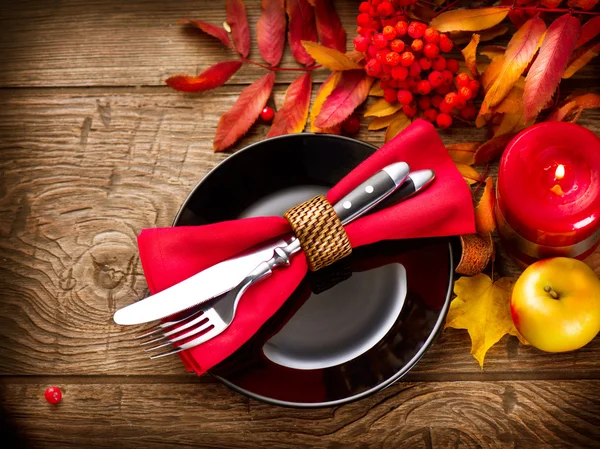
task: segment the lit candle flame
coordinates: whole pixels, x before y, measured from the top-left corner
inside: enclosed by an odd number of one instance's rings
[[[563,178],[565,174],[565,169],[564,165],[560,164],[559,164],[556,169],[555,174],[555,180],[559,180]]]

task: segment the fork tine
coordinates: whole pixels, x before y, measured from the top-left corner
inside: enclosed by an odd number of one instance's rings
[[[180,336],[173,338],[163,337],[167,340],[165,343],[149,348],[145,349],[146,352],[150,352],[181,340],[210,328],[213,324],[209,321],[191,330]]]
[[[150,359],[156,359],[171,355],[173,355],[182,351],[182,349],[177,349],[164,353],[158,354],[150,356]]]
[[[194,314],[190,315],[187,319],[192,318],[199,313],[201,314],[194,319],[163,334],[163,335],[157,338],[147,341],[141,342],[140,345],[142,346],[146,345],[163,340],[171,335],[176,334],[190,327],[203,322],[208,317],[203,316],[204,309]],[[178,323],[186,319],[182,319],[177,322]]]
[[[140,334],[137,335],[133,338],[137,339],[144,338],[148,336],[152,335],[164,329],[175,325],[187,320],[195,316],[204,312],[204,309],[201,309],[180,319],[158,324]]]

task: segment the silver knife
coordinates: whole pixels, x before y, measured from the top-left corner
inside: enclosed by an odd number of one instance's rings
[[[292,235],[287,238],[277,239],[247,251],[240,255],[210,267],[195,275],[156,294],[136,302],[117,311],[114,316],[114,320],[117,324],[130,325],[145,323],[169,316],[212,299],[225,293],[239,284],[249,272],[262,262],[270,258],[276,248],[283,247],[295,240]],[[406,180],[394,194],[385,196],[388,200],[396,202],[407,198],[430,184],[436,176],[432,170],[420,170],[409,174]],[[346,198],[335,204],[343,209]]]

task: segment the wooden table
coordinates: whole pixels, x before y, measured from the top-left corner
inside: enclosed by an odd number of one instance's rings
[[[180,446],[213,447],[591,447],[600,445],[600,337],[576,353],[548,354],[520,345],[515,337],[506,337],[488,353],[483,371],[470,354],[470,341],[465,331],[446,330],[418,365],[400,382],[364,400],[334,408],[299,410],[270,406],[235,393],[207,376],[188,375],[177,358],[150,361],[131,338],[140,328],[121,328],[112,322],[113,312],[148,293],[136,250],[136,236],[143,228],[170,225],[178,208],[193,186],[212,168],[232,153],[213,154],[212,141],[219,116],[230,107],[242,88],[264,72],[258,67],[246,66],[223,88],[200,95],[182,95],[163,85],[167,75],[196,72],[225,58],[219,42],[176,25],[177,19],[196,18],[218,24],[224,22],[224,1],[104,0],[3,2],[0,26],[0,384],[3,432],[15,440],[13,447],[55,447],[158,448]],[[562,97],[577,87],[598,91],[597,62],[563,84]],[[485,132],[462,125],[441,134],[446,143],[483,139]],[[335,4],[352,39],[356,1],[337,0]],[[58,407],[44,402],[44,390],[51,385],[59,385],[65,396]],[[298,74],[281,72],[275,90],[275,103],[280,104],[287,84]],[[600,133],[600,113],[587,110],[579,123]],[[264,138],[269,128],[259,123],[235,148]],[[367,131],[365,123],[358,138],[381,146],[384,133]],[[259,0],[246,0],[252,32],[260,11]],[[517,269],[503,255],[496,268],[500,275],[515,274]],[[282,66],[296,66],[287,49]],[[326,71],[317,71],[316,82],[323,81]],[[251,57],[260,59],[255,42]]]

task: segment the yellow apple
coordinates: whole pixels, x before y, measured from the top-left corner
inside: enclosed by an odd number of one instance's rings
[[[527,267],[515,284],[511,296],[511,312],[513,321],[517,329],[530,344],[541,350],[549,352],[561,352],[574,350],[582,347],[591,341],[600,331],[600,281],[591,268],[579,260],[562,257],[557,257],[539,261]]]

